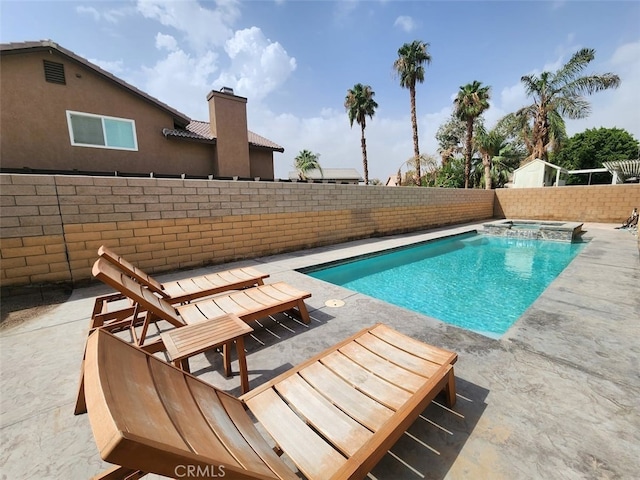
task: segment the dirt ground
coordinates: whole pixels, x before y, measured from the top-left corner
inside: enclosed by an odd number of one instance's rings
[[[0,297],[0,331],[5,331],[39,316],[55,308],[60,304],[65,302],[72,293],[72,288],[67,286],[49,286],[45,287],[26,288],[19,291],[3,291]]]

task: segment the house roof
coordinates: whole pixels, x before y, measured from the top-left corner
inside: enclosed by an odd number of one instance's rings
[[[364,181],[364,180],[356,169],[346,168],[323,168],[321,173],[318,169],[311,170],[305,173],[305,176],[310,180],[342,181]],[[289,174],[289,179],[299,179],[298,171],[291,171]]]
[[[71,51],[64,48],[50,40],[36,41],[16,42],[0,44],[0,54],[4,55],[54,50],[73,61],[80,64],[112,82],[128,90],[135,95],[169,113],[173,118],[177,126],[185,128],[172,129],[163,128],[163,135],[215,143],[216,139],[211,134],[209,122],[194,121],[184,114],[142,91]],[[253,132],[248,131],[248,140],[250,145],[280,152],[284,152],[284,148]]]
[[[171,136],[212,143],[216,143],[216,138],[212,135],[209,122],[199,121],[192,120],[184,129],[163,129],[163,135],[167,136]],[[284,148],[277,144],[249,130],[248,131],[248,137],[249,145],[268,149],[280,152],[284,152]]]
[[[44,51],[55,50],[60,54],[77,63],[92,70],[99,75],[116,84],[128,90],[135,95],[163,110],[169,113],[179,125],[187,126],[191,119],[186,115],[178,111],[126,82],[71,51],[64,48],[50,40],[42,40],[40,41],[31,41],[0,44],[0,54],[4,55]]]

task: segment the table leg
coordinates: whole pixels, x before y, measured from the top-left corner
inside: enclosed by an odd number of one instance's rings
[[[236,339],[236,346],[240,372],[242,394],[247,393],[249,390],[248,372],[245,352],[244,347],[244,338],[241,336]]]
[[[223,358],[225,375],[226,377],[230,377],[232,373],[231,365],[230,352],[229,343],[225,343],[223,346]]]

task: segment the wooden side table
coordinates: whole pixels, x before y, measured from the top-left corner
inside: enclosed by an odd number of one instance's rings
[[[222,346],[223,352],[225,374],[228,378],[231,374],[230,346],[235,341],[240,370],[242,392],[246,393],[249,389],[248,375],[246,359],[244,348],[244,336],[250,333],[254,330],[237,316],[232,314],[228,314],[213,319],[176,328],[161,334],[162,340],[165,346],[170,360],[178,367],[188,372],[189,368],[188,359],[197,354]]]

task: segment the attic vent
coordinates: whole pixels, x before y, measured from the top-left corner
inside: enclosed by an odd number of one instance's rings
[[[43,60],[44,66],[45,81],[58,84],[66,84],[65,74],[64,69],[64,65],[60,63]]]

